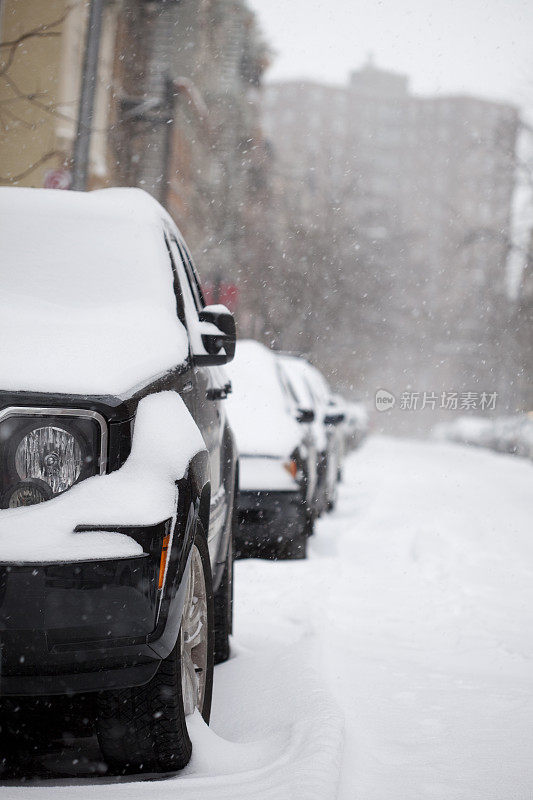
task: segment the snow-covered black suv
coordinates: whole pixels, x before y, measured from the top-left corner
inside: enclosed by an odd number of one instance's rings
[[[83,698],[83,719],[89,706],[105,760],[117,771],[180,769],[192,754],[185,718],[197,709],[209,721],[214,661],[228,658],[232,608],[232,517],[237,476],[235,447],[222,402],[230,388],[221,366],[234,356],[236,324],[224,306],[205,307],[194,265],[179,231],[164,210],[144,192],[134,189],[110,189],[88,193],[9,188],[0,190],[0,646],[0,730],[24,728],[21,715],[45,701],[45,709],[65,708],[64,697]],[[54,714],[46,714],[47,725],[53,726]]]

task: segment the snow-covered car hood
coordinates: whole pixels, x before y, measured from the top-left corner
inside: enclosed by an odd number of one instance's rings
[[[233,391],[226,400],[228,414],[232,428],[235,434],[239,452],[243,455],[265,455],[289,457],[301,439],[301,432],[299,424],[292,414],[280,382],[274,354],[258,342],[247,340],[237,342],[235,358],[226,368],[232,383]]]
[[[163,239],[161,211],[155,201],[139,190],[109,190],[85,193],[8,188],[0,190],[0,389],[11,391],[35,391],[80,394],[120,394],[185,361],[188,350],[187,334],[176,313],[171,266]]]

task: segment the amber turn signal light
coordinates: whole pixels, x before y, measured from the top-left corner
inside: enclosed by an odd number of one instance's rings
[[[289,473],[293,478],[294,479],[296,479],[297,474],[298,470],[298,466],[295,460],[292,460],[288,462],[284,462],[283,466]]]
[[[162,589],[165,572],[168,550],[170,539],[170,534],[168,534],[163,538],[163,542],[161,554],[159,575],[158,586],[159,591]]]

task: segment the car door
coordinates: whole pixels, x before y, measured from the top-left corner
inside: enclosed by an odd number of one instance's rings
[[[307,506],[311,508],[313,504],[316,491],[317,473],[317,458],[316,447],[311,423],[300,423],[302,439],[300,449],[305,462],[305,498]],[[301,387],[282,363],[278,363],[277,368],[284,394],[287,400],[288,412],[292,417],[298,418],[299,409],[312,409],[312,401],[310,397],[301,396]]]
[[[225,416],[221,406],[225,392],[222,384],[220,367],[193,366],[195,419],[204,439],[208,451],[210,466],[211,500],[208,542],[212,566],[214,568],[227,512],[226,487],[224,481],[223,440]],[[194,349],[195,337],[199,336],[199,314],[204,304],[197,277],[183,242],[172,236],[170,245],[173,256],[176,260],[179,280],[182,291],[186,319]]]

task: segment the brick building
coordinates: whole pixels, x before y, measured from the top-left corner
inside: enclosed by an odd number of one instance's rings
[[[215,279],[220,271],[234,280],[245,230],[245,222],[255,198],[255,178],[262,147],[258,105],[261,76],[267,62],[267,53],[256,26],[255,17],[243,0],[185,0],[161,3],[124,0],[116,78],[122,93],[121,121],[116,134],[116,146],[122,182],[142,187],[151,193],[170,210],[194,251],[202,254],[203,271]]]

